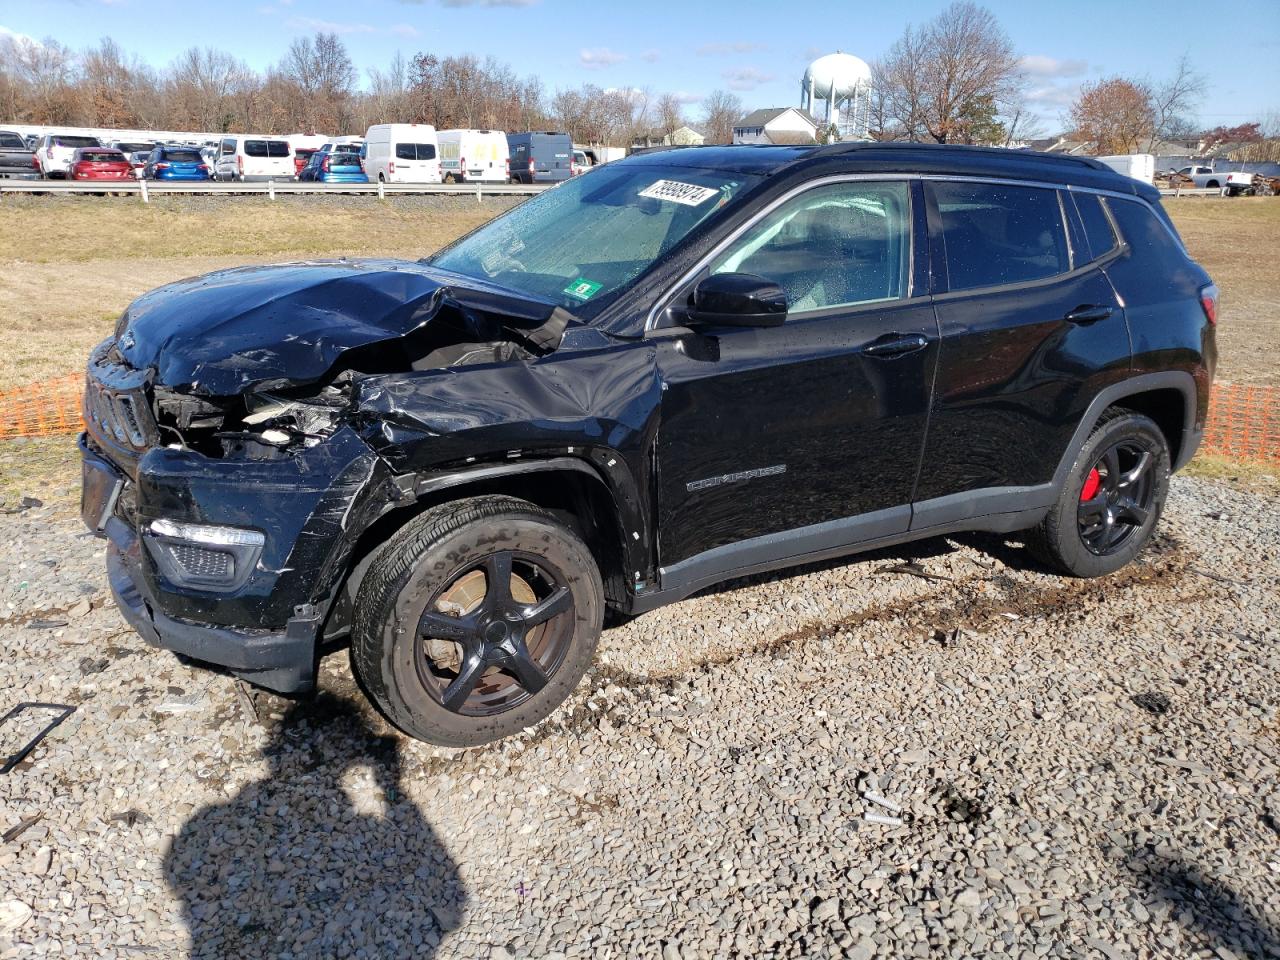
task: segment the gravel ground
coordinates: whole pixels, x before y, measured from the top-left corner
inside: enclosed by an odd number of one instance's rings
[[[1280,497],[1177,477],[1162,534],[1138,564],[1106,581],[1068,581],[1042,573],[999,537],[954,537],[729,586],[607,631],[596,672],[548,723],[516,740],[468,751],[440,751],[395,735],[361,700],[342,653],[325,660],[322,695],[301,703],[265,695],[146,647],[121,621],[105,595],[101,544],[83,533],[67,499],[33,489],[51,503],[0,516],[0,708],[23,699],[76,704],[76,712],[0,782],[0,956],[113,957],[730,957],[1280,957],[1280,654]],[[885,569],[911,559],[936,580]]]

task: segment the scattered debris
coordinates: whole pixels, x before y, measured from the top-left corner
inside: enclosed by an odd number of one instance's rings
[[[64,721],[76,708],[71,705],[36,702],[21,702],[0,718],[0,727],[26,711],[35,711],[39,710],[54,711],[57,715],[33,736],[18,750],[7,758],[0,768],[0,774],[7,774],[31,752],[50,732]]]
[[[1240,586],[1248,586],[1248,582],[1226,577],[1188,565],[1185,569],[1190,572],[1215,581]]]
[[[199,690],[191,694],[183,696],[176,696],[155,706],[154,710],[159,713],[170,714],[197,712],[203,708],[206,697],[204,690]],[[182,690],[180,688],[169,688],[174,689]]]
[[[863,817],[863,821],[888,826],[903,826],[904,820],[899,817],[886,815],[873,812],[866,812]]]
[[[44,505],[42,501],[35,497],[23,496],[16,506],[0,509],[0,513],[7,514],[16,514],[27,510],[41,507]]]
[[[80,660],[79,665],[79,669],[82,676],[86,676],[99,673],[105,671],[110,664],[110,659],[106,658],[97,658],[85,657]]]
[[[895,813],[903,812],[901,806],[878,793],[868,790],[862,794],[864,800],[889,810]]]
[[[0,840],[6,843],[12,842],[22,835],[28,829],[40,821],[44,816],[44,812],[40,812],[23,819],[19,823],[0,834]]]
[[[253,697],[246,682],[238,678],[233,685],[238,698],[245,709],[247,714],[253,718],[253,721],[261,725],[261,717],[256,702]]]
[[[133,809],[114,814],[110,817],[110,821],[122,823],[127,827],[131,827],[140,822],[145,823],[150,822],[151,818],[146,814],[140,811]]]
[[[917,561],[910,561],[901,563],[888,565],[879,568],[875,571],[877,574],[896,573],[906,574],[932,581],[954,582],[954,578],[948,576],[930,573]]]
[[[1131,701],[1144,711],[1157,715],[1162,715],[1168,712],[1171,706],[1171,701],[1167,695],[1157,692],[1143,692],[1132,696]]]
[[[26,623],[26,628],[34,630],[39,629],[56,629],[68,626],[68,621],[64,620],[48,619],[36,619]]]

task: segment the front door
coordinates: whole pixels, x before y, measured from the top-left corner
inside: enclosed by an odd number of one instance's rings
[[[682,336],[657,338],[657,361],[664,388],[657,452],[660,493],[660,555],[665,585],[682,563],[698,564],[714,549],[722,569],[752,566],[907,530],[926,422],[937,344],[936,324],[919,265],[913,266],[914,219],[912,182],[851,180],[813,187],[778,206],[719,253],[703,273],[730,272],[755,274],[777,282],[787,294],[789,311],[785,325],[769,328],[717,327]]]

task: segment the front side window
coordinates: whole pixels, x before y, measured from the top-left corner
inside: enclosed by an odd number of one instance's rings
[[[454,244],[432,259],[432,264],[452,272],[483,279],[568,307],[579,315],[590,316],[706,220],[710,221],[759,177],[692,166],[621,164],[605,166],[588,177],[573,178],[522,204]]]
[[[752,227],[711,264],[711,273],[729,272],[755,274],[778,283],[787,296],[788,310],[792,314],[843,306],[905,298],[909,288],[911,219],[908,182],[902,181],[878,183],[858,181],[820,186],[789,200]]]
[[[1025,282],[1050,277],[1070,270],[1068,250],[1057,193],[1053,189],[967,182],[935,182],[928,185],[935,196],[942,223],[950,290],[954,291]]]

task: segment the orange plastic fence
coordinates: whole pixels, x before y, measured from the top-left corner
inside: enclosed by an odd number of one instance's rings
[[[64,375],[42,383],[27,385],[10,391],[0,391],[0,441],[21,437],[42,437],[71,434],[80,431],[83,423],[80,410],[85,380],[82,373]]]
[[[1218,382],[1215,387],[1202,451],[1240,461],[1280,464],[1280,388]],[[73,434],[82,428],[80,406],[84,380],[82,374],[70,374],[46,382],[0,392],[0,440],[22,437],[40,437]]]

